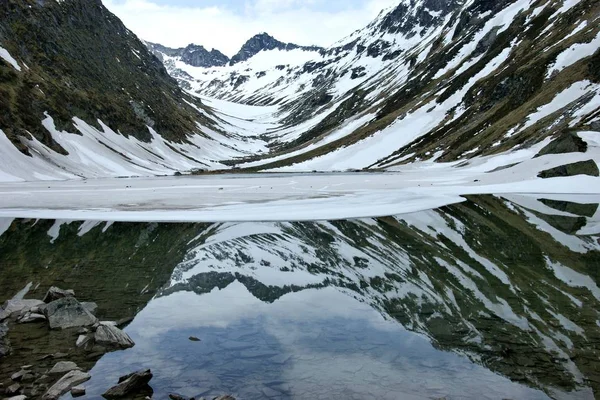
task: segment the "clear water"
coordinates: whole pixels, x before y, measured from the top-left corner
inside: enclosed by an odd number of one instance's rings
[[[97,301],[101,320],[136,317],[125,329],[137,345],[81,363],[93,377],[87,384],[87,398],[97,398],[122,375],[149,367],[154,375],[151,384],[156,399],[164,399],[171,393],[195,397],[231,394],[240,399],[370,399],[594,399],[600,388],[600,352],[596,345],[600,337],[600,215],[597,204],[581,197],[559,202],[534,198],[481,196],[461,204],[409,215],[365,220],[304,223],[188,224],[88,224],[60,221],[4,221],[0,226],[9,226],[0,237],[0,292],[5,300],[33,281],[33,288],[26,297],[41,298],[49,285],[75,289],[79,299]],[[17,355],[5,358],[0,374],[14,372],[6,366],[26,361],[34,341],[47,334],[26,333],[32,328],[14,328],[11,333]],[[35,356],[57,350],[45,342],[36,346]]]

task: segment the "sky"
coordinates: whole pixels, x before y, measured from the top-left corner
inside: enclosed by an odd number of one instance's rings
[[[172,47],[183,47],[190,43],[203,45],[209,49],[215,48],[230,56],[234,55],[249,38],[258,33],[267,32],[279,40],[304,45],[313,45],[328,46],[368,24],[383,9],[397,4],[401,0],[204,0],[103,0],[104,5],[121,19],[125,25],[142,39]]]

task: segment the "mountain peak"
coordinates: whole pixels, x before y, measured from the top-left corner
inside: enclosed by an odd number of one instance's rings
[[[274,49],[289,51],[289,50],[300,49],[307,51],[320,51],[322,48],[315,46],[301,46],[291,43],[285,43],[278,40],[266,32],[262,32],[255,35],[248,40],[242,47],[238,53],[231,58],[230,66],[249,59],[263,50],[276,50]]]

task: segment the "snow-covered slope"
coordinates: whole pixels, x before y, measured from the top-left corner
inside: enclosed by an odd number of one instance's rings
[[[559,135],[572,128],[599,129],[600,89],[598,2],[588,0],[512,0],[493,2],[478,0],[441,2],[431,0],[403,1],[397,7],[383,11],[375,21],[329,48],[319,51],[263,51],[241,63],[227,67],[198,68],[171,58],[167,63],[168,69],[190,93],[256,105],[279,105],[279,126],[264,136],[272,149],[271,158],[254,157],[247,166],[266,168],[290,166],[297,170],[383,167],[423,159],[456,160],[526,147],[551,135]]]

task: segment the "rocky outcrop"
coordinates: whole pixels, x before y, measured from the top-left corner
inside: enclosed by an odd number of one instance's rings
[[[591,160],[588,160],[565,165],[564,165],[546,170],[543,171],[538,174],[538,177],[543,178],[565,177],[579,175],[585,175],[597,177],[600,175],[600,171],[595,161]]]
[[[144,42],[150,50],[151,52],[164,62],[164,56],[175,57],[179,57],[181,61],[191,66],[208,68],[213,67],[224,66],[228,64],[231,59],[215,48],[209,51],[204,46],[193,44],[189,44],[187,47],[174,49],[156,43]]]
[[[44,309],[44,314],[48,320],[49,325],[51,329],[61,329],[90,326],[94,325],[97,321],[96,317],[87,310],[73,297],[66,297],[49,303]]]
[[[118,384],[107,391],[102,396],[108,399],[115,399],[129,397],[135,394],[152,392],[152,390],[148,384],[153,376],[150,369],[146,370],[140,371],[121,377]]]

